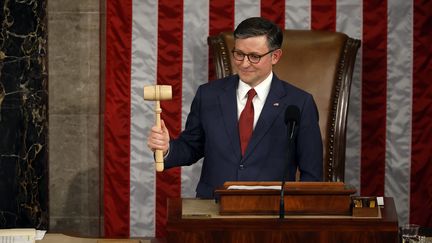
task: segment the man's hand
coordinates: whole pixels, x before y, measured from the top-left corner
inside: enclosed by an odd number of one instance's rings
[[[170,142],[169,134],[168,130],[163,120],[161,120],[161,128],[158,128],[156,125],[151,128],[147,141],[147,145],[153,152],[157,149],[162,150],[165,156],[169,149],[169,140]]]

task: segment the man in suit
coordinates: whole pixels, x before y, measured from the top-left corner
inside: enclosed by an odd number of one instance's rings
[[[273,73],[272,68],[279,60],[282,54],[281,48],[283,37],[281,29],[272,22],[260,17],[247,18],[240,23],[234,32],[235,45],[232,54],[238,74],[204,84],[199,87],[192,103],[190,112],[187,119],[185,129],[178,138],[170,141],[168,131],[162,120],[162,129],[153,126],[146,143],[151,150],[160,149],[164,151],[165,168],[190,165],[204,157],[200,179],[196,189],[197,197],[204,198],[214,198],[214,190],[227,181],[281,181],[284,177],[288,180],[295,180],[296,170],[300,170],[300,181],[322,181],[322,142],[318,122],[318,112],[312,96],[280,79]],[[291,148],[291,157],[288,153],[289,139],[287,134],[289,129],[285,121],[285,112],[288,106],[297,106],[300,112],[298,126],[295,131],[294,144]]]

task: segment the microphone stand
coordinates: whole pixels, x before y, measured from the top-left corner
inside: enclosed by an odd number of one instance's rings
[[[285,215],[284,198],[284,193],[285,179],[283,179],[282,182],[281,186],[280,199],[279,217],[281,219],[283,219]]]
[[[280,198],[279,218],[284,220],[285,214],[284,200],[284,196],[285,186],[286,176],[288,165],[285,168],[282,179],[280,197]],[[294,131],[294,130],[296,126],[296,122],[294,120],[292,123],[292,127],[291,132],[289,136],[288,147],[288,163],[291,158],[291,151],[293,143]]]

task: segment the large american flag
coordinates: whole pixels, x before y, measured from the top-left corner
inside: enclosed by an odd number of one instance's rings
[[[357,60],[351,91],[347,132],[346,169],[345,182],[356,187],[359,195],[394,197],[400,224],[409,222],[432,227],[432,1],[426,0],[268,0],[109,0],[106,7],[106,82],[104,124],[104,215],[106,236],[163,236],[166,219],[166,197],[194,197],[196,184],[200,173],[200,162],[193,166],[173,169],[160,173],[155,173],[153,155],[146,145],[146,139],[150,128],[154,123],[154,103],[143,99],[143,86],[155,84],[168,84],[173,86],[173,100],[162,102],[162,115],[173,137],[177,137],[183,127],[194,94],[198,86],[214,78],[214,72],[208,63],[209,53],[206,37],[227,30],[233,30],[240,21],[251,16],[267,17],[286,29],[318,29],[340,31],[363,41]]]

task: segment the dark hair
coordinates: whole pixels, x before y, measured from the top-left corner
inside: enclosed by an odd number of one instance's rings
[[[259,36],[266,35],[269,49],[272,50],[280,48],[282,44],[283,40],[283,34],[280,28],[274,23],[264,18],[260,17],[252,17],[242,21],[237,27],[234,32],[234,39],[242,39]]]

